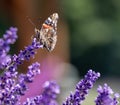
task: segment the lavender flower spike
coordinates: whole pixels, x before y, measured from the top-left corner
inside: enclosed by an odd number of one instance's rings
[[[7,54],[9,52],[10,48],[10,44],[14,44],[14,43],[16,40],[18,36],[17,35],[17,28],[13,27],[10,27],[10,29],[6,31],[6,32],[3,36],[3,38],[0,38],[0,69],[5,69],[3,68],[7,67],[8,63],[9,65],[11,61],[11,56]]]
[[[3,35],[3,38],[7,44],[14,44],[14,43],[18,37],[17,35],[17,31],[18,29],[14,27],[10,27],[10,29],[5,32],[7,33]]]
[[[37,96],[33,98],[28,98],[26,102],[23,103],[23,105],[58,105],[57,100],[56,102],[57,96],[60,92],[60,88],[56,83],[55,81],[46,81],[44,85],[44,89],[41,95]]]
[[[26,49],[19,51],[21,52],[17,55],[14,55],[12,58],[12,60],[10,64],[6,66],[8,67],[4,69],[6,70],[4,71],[9,71],[10,73],[14,75],[14,74],[16,71],[18,65],[22,64],[24,60],[28,60],[31,58],[29,57],[34,57],[34,56],[36,52],[35,51],[40,48],[43,48],[43,44],[42,46],[39,42],[37,42],[35,38],[32,40],[32,44],[27,46],[27,47],[24,48]]]
[[[36,50],[40,48],[43,48],[43,44],[42,46],[39,41],[38,43],[35,37],[32,41],[32,44],[27,46],[28,47],[24,47],[26,48],[22,51],[22,49],[19,54],[17,55],[19,56],[15,55],[14,54],[13,60],[16,64],[17,65],[21,64],[23,62],[21,61],[28,60],[31,58],[29,57],[34,57],[35,53],[35,49]]]
[[[91,70],[90,69],[86,75],[85,75],[84,79],[83,79],[79,82],[78,83],[76,86],[76,88],[75,92],[70,94],[70,95],[63,104],[64,105],[81,105],[81,103],[84,99],[85,101],[85,96],[87,95],[89,90],[93,87],[93,85],[98,78],[99,76],[100,78],[100,73],[97,73]]]
[[[98,96],[96,100],[95,101],[96,105],[118,105],[119,101],[117,99],[119,98],[119,94],[118,93],[114,94],[114,98],[113,99],[111,95],[114,93],[112,89],[106,84],[105,83],[103,87],[101,86],[99,86],[97,92],[98,90]]]
[[[0,52],[3,51],[4,49],[5,52],[9,52],[10,48],[9,44],[10,46],[10,44],[14,44],[17,38],[18,38],[17,33],[17,28],[13,27],[10,27],[10,29],[6,31],[6,33],[2,36],[4,37],[0,39]],[[1,54],[2,53],[0,53],[0,54]]]
[[[10,74],[8,74],[10,73],[6,71],[3,77],[0,77],[0,105],[18,105],[19,101],[21,96],[25,94],[25,92],[28,88],[26,84],[28,82],[32,82],[35,76],[40,73],[40,64],[37,62],[33,63],[32,65],[28,66],[28,72],[25,74],[23,74],[17,75],[17,78],[13,77],[15,78],[11,78]]]
[[[40,74],[40,64],[37,62],[33,63],[32,65],[28,66],[28,72],[25,74],[27,75],[23,74],[19,75],[20,80],[24,80],[26,82],[33,82],[34,77],[38,74]]]

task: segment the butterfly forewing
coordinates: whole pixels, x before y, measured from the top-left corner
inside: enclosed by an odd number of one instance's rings
[[[52,51],[55,47],[57,40],[57,33],[56,35],[57,31],[57,25],[58,19],[59,17],[57,13],[55,13],[53,14],[45,20],[45,21],[42,25],[42,26],[40,30],[35,28],[35,38],[36,38],[38,42],[39,40],[42,45],[43,43],[43,45],[48,51]]]

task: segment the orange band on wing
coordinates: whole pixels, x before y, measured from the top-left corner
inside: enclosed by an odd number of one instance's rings
[[[52,27],[46,24],[43,24],[43,28],[49,28],[47,29],[51,28],[52,28]]]

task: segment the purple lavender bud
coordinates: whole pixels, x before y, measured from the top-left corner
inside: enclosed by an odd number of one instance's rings
[[[21,74],[18,76],[18,80],[16,81],[18,81],[16,85],[15,86],[14,90],[17,91],[14,93],[17,93],[19,95],[24,95],[26,90],[27,90],[26,82],[32,82],[34,77],[35,76],[40,73],[40,68],[39,70],[40,65],[37,61],[36,63],[33,63],[32,65],[28,67],[28,72],[25,74]]]
[[[13,27],[10,28],[10,29],[6,31],[7,32],[3,35],[3,39],[0,39],[0,54],[1,56],[1,52],[4,51],[7,53],[8,51],[9,53],[10,47],[9,45],[12,44],[14,44],[18,36],[17,35],[17,28]]]
[[[6,105],[18,105],[18,104],[20,97],[20,96],[24,95],[26,90],[27,90],[26,82],[30,82],[32,81],[34,76],[40,73],[40,68],[39,70],[40,65],[37,61],[36,63],[33,63],[30,67],[29,65],[27,74],[22,74],[18,75],[18,72],[15,73],[17,74],[13,76],[13,74],[11,72],[7,71],[0,77],[0,101],[1,102]]]
[[[78,83],[76,86],[76,88],[75,92],[70,94],[70,95],[63,104],[64,105],[81,105],[81,103],[84,99],[85,101],[85,96],[87,95],[89,90],[93,87],[93,85],[98,78],[99,76],[100,78],[100,73],[95,73],[95,72],[91,70],[90,69],[86,75],[85,75],[84,79],[83,79],[79,82]]]
[[[10,48],[10,44],[12,44],[16,41],[17,37],[17,28],[15,28],[11,27],[10,29],[5,32],[7,33],[3,35],[3,38],[0,38],[0,69],[2,69],[8,66],[11,62],[11,56],[6,54],[9,52]]]
[[[118,93],[114,94],[114,99],[111,95],[114,93],[113,90],[106,84],[105,83],[103,87],[101,86],[99,86],[97,92],[98,90],[98,96],[95,101],[96,105],[116,105],[120,102],[117,100],[119,98],[119,94]]]
[[[57,82],[52,81],[48,82],[50,81],[46,81],[44,85],[44,90],[43,94],[47,99],[47,97],[52,99],[56,99],[58,94],[60,93],[60,87],[55,83]]]
[[[37,61],[36,63],[34,63],[30,66],[28,68],[28,73],[27,71],[26,75],[23,76],[25,82],[32,82],[35,75],[36,76],[38,74],[40,74],[40,65]]]
[[[37,39],[33,39],[32,44],[27,46],[28,47],[24,47],[26,48],[22,51],[22,49],[19,54],[17,55],[19,56],[15,55],[13,57],[13,61],[18,65],[23,64],[21,63],[25,60],[29,60],[31,58],[29,57],[34,57],[35,53],[35,50],[41,48],[43,48],[42,44],[41,46],[40,43],[35,40]]]
[[[0,103],[3,103],[0,105],[16,105],[16,103],[18,100],[19,99],[17,95],[14,94],[14,90],[13,90],[16,83],[16,80],[10,77],[12,76],[9,76],[10,74],[6,72],[1,78],[0,76]],[[16,97],[18,98],[15,98]]]
[[[6,72],[7,70],[11,72],[13,75],[15,73],[18,65],[22,64],[24,60],[28,60],[31,58],[29,57],[34,57],[36,49],[41,48],[43,48],[42,44],[41,46],[39,42],[36,42],[36,39],[33,39],[32,44],[27,46],[28,47],[24,47],[26,48],[22,51],[22,49],[19,54],[17,55],[19,56],[15,55],[13,56],[10,64],[6,66],[8,67],[5,68]]]
[[[14,43],[18,37],[17,34],[17,30],[19,29],[12,27],[10,29],[5,32],[7,33],[3,35],[3,39],[4,39],[6,44],[14,44]]]
[[[2,69],[6,67],[7,67],[7,64],[8,66],[11,62],[11,56],[6,54],[7,53],[3,52],[2,53],[0,56],[0,69]]]
[[[113,102],[114,100],[114,104],[112,105],[117,105],[119,103],[118,98],[120,97],[119,93],[115,93],[114,95]]]
[[[12,91],[13,93],[12,94],[19,96],[24,95],[26,90],[27,90],[27,87],[25,81],[20,81],[22,82],[18,82],[13,88]]]
[[[3,51],[5,52],[5,50],[3,49],[7,49],[5,48],[4,47],[4,41],[1,37],[0,39],[0,55],[2,55]]]
[[[26,102],[23,103],[23,105],[58,105],[57,100],[56,102],[57,96],[60,92],[60,88],[59,87],[56,83],[57,82],[52,81],[48,82],[47,80],[44,85],[44,89],[42,94],[33,98],[28,98]]]

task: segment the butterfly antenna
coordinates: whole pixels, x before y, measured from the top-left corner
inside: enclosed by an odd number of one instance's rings
[[[28,21],[34,26],[35,29],[36,27],[32,20],[28,17]]]

